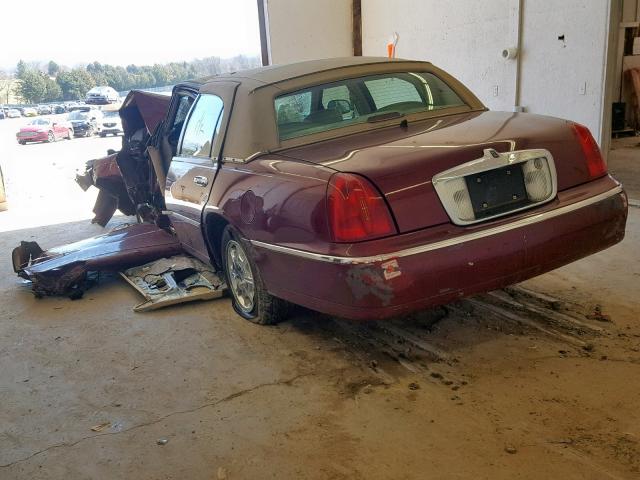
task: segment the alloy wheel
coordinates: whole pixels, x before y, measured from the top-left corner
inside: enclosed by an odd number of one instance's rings
[[[238,307],[245,313],[249,313],[253,310],[255,302],[255,286],[250,264],[246,253],[241,245],[236,240],[231,240],[227,243],[226,254],[227,268],[230,286]]]

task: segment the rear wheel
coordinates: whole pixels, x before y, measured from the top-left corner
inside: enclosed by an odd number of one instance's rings
[[[26,145],[26,141],[22,140],[21,139],[18,143],[21,145]]]
[[[51,131],[49,131],[47,137],[47,142],[50,143],[54,142],[55,140],[55,136],[53,132]]]
[[[234,310],[242,317],[254,323],[265,325],[275,324],[286,319],[289,304],[285,301],[273,296],[268,293],[263,283],[258,269],[250,254],[246,243],[231,226],[227,226],[222,237],[222,259],[227,285],[231,292]]]

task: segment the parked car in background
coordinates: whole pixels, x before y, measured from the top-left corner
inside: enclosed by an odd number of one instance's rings
[[[54,119],[46,118],[38,118],[30,121],[26,126],[22,127],[16,135],[17,140],[19,144],[24,145],[28,142],[53,142],[61,138],[72,139],[73,133],[67,122],[61,122]]]
[[[103,115],[99,123],[99,134],[102,138],[112,134],[116,136],[122,134],[123,132],[122,122],[118,110],[108,110],[106,111],[102,111]]]
[[[68,106],[67,110],[70,112],[77,111],[88,111],[92,109],[96,109],[99,107],[92,105],[88,105],[84,103],[77,102],[69,106]]]
[[[1,109],[0,107],[0,119],[5,119],[6,115],[4,109]]]
[[[85,101],[88,104],[104,105],[117,102],[119,100],[119,96],[116,90],[111,87],[105,86],[98,86],[93,88],[87,92]]]
[[[25,107],[23,108],[22,109],[22,115],[25,117],[34,117],[38,115],[38,113],[36,109],[31,107]]]
[[[19,118],[22,116],[20,110],[16,109],[9,109],[6,114],[7,118]]]
[[[48,105],[39,105],[37,108],[37,113],[40,115],[47,115],[52,113],[51,107]]]
[[[286,317],[288,301],[335,316],[359,319],[380,319],[450,302],[459,298],[508,286],[559,267],[616,244],[624,237],[628,201],[620,183],[610,176],[596,142],[585,126],[566,120],[525,113],[491,112],[458,80],[427,62],[365,57],[320,60],[244,71],[239,75],[219,75],[210,81],[181,83],[174,88],[168,111],[158,127],[147,128],[134,108],[135,91],[124,101],[121,113],[126,130],[122,149],[116,159],[126,187],[119,189],[142,218],[176,234],[184,250],[223,271],[238,315],[257,323],[274,323]],[[149,112],[149,102],[137,106]]]
[[[54,105],[53,112],[55,114],[63,114],[67,112],[67,109],[64,104]]]
[[[67,121],[72,125],[74,136],[83,136],[88,137],[93,135],[99,131],[99,122],[102,118],[102,112],[95,109],[89,109],[87,106],[87,111],[78,110],[70,112],[67,117]]]

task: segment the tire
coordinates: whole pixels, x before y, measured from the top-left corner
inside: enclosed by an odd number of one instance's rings
[[[26,145],[26,141],[21,140],[22,141],[17,142],[21,145]]]
[[[266,289],[261,278],[260,273],[251,255],[251,251],[247,246],[247,242],[243,240],[231,226],[227,226],[223,233],[221,245],[221,255],[225,277],[231,294],[233,308],[240,316],[254,323],[264,325],[274,325],[286,319],[290,305],[285,301],[269,294]]]
[[[51,131],[49,131],[48,134],[47,139],[47,143],[51,143],[55,142],[55,134]]]
[[[106,133],[100,132],[99,136],[102,138],[105,138],[106,137]]]
[[[68,129],[66,138],[67,140],[71,140],[73,137],[73,133],[71,129]]]

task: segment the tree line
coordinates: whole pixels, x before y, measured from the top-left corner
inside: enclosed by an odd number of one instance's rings
[[[87,65],[69,69],[51,61],[46,64],[28,64],[22,60],[18,62],[14,76],[17,80],[14,93],[27,103],[37,103],[85,99],[86,92],[96,86],[109,86],[118,91],[168,86],[186,80],[232,71],[256,67],[260,65],[259,57],[239,55],[231,58],[209,57],[192,61],[138,66],[133,64],[124,67],[94,62]]]

